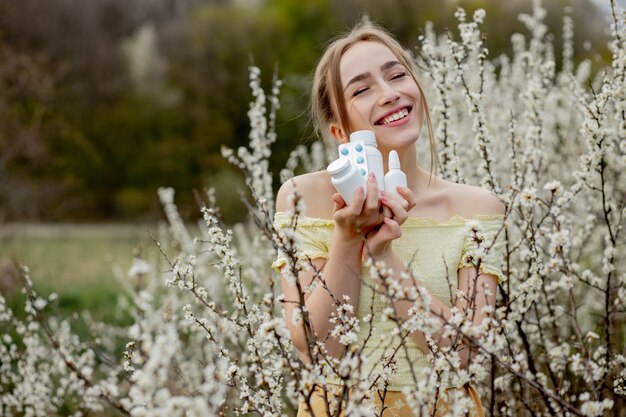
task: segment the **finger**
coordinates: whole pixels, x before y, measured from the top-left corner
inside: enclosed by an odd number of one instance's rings
[[[393,211],[388,207],[384,205],[382,205],[381,208],[381,213],[384,217],[388,217],[392,218],[394,215]]]
[[[347,204],[340,194],[338,193],[334,193],[331,198],[334,203],[334,206],[333,211],[336,211],[346,206]]]
[[[379,192],[377,183],[375,175],[372,171],[368,174],[367,191],[367,196],[365,202],[365,209],[372,211],[378,211],[379,203]]]
[[[364,203],[365,199],[365,195],[363,186],[358,186],[354,192],[353,199],[349,206],[352,214],[356,215],[360,214],[363,208]]]
[[[406,209],[407,212],[411,210],[417,203],[415,196],[412,191],[408,188],[403,186],[398,186],[397,185],[396,190],[400,196],[401,196],[408,202],[408,206]]]
[[[398,201],[385,197],[381,198],[381,202],[384,206],[389,208],[393,214],[392,219],[393,219],[400,224],[403,224],[408,217],[408,212],[402,206]]]
[[[356,219],[361,212],[364,201],[364,194],[363,187],[360,186],[355,189],[352,201],[348,205],[339,193],[333,194],[332,199],[334,203],[334,209],[333,218],[338,223],[352,225],[349,227],[353,227],[357,224]]]
[[[406,200],[401,196],[397,193],[393,193],[385,191],[382,191],[381,194],[385,197],[398,201],[405,210],[408,210],[409,204],[407,200]]]
[[[389,230],[387,232],[390,240],[399,238],[402,234],[402,231],[400,227],[400,224],[393,219],[387,218],[383,220],[385,224],[383,227],[385,227]]]
[[[402,236],[402,232],[400,226],[394,219],[385,218],[382,225],[375,235],[369,240],[371,247],[377,247],[382,244],[396,239]]]

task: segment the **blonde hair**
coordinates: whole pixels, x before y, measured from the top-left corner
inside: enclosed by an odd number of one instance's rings
[[[340,61],[342,56],[350,47],[359,42],[366,41],[372,41],[380,43],[389,48],[407,70],[416,83],[420,92],[429,134],[430,156],[430,170],[431,176],[437,161],[436,145],[428,105],[422,88],[417,78],[415,66],[411,55],[384,29],[368,21],[364,21],[356,26],[347,34],[339,37],[331,42],[320,59],[316,68],[313,81],[311,100],[311,112],[313,124],[318,134],[328,146],[326,133],[331,123],[336,122],[345,129],[348,136],[352,130],[348,118],[346,104],[343,99],[343,88],[340,73]]]

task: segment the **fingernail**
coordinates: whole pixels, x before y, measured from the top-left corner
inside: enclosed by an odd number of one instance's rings
[[[368,179],[370,183],[374,183],[376,181],[375,174],[372,172],[370,172],[368,176]]]
[[[382,197],[381,200],[383,203],[387,203],[388,202],[388,198],[384,197]]]

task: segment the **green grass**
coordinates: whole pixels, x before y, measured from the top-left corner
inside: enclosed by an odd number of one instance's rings
[[[115,318],[114,306],[118,296],[121,292],[119,279],[127,279],[127,273],[135,253],[141,251],[143,258],[150,259],[160,256],[148,233],[156,233],[156,226],[98,225],[10,225],[0,227],[0,289],[13,307],[23,300],[21,293],[22,282],[16,278],[15,271],[12,267],[13,262],[28,266],[35,290],[42,294],[57,293],[59,297],[58,303],[59,313],[64,315],[86,309],[97,319],[108,321]]]

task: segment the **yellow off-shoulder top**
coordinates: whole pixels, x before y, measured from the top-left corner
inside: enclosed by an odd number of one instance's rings
[[[458,282],[458,269],[467,266],[476,266],[475,260],[480,257],[480,269],[483,273],[495,275],[499,282],[503,280],[502,266],[504,234],[502,230],[504,215],[477,215],[468,220],[457,215],[445,221],[440,221],[428,218],[408,218],[402,226],[402,236],[392,242],[393,251],[411,270],[414,276],[435,296],[448,306],[453,304]],[[370,323],[360,323],[357,346],[361,346],[373,325],[372,334],[363,352],[367,358],[361,375],[376,375],[383,362],[384,356],[390,353],[390,347],[398,346],[400,338],[392,332],[397,326],[394,322],[382,319],[382,311],[391,304],[379,293],[373,291],[374,281],[367,272],[367,268],[363,268],[361,285],[359,304],[356,311],[357,317],[361,318],[371,313],[373,296],[373,317]],[[306,259],[327,258],[334,228],[334,221],[329,219],[313,218],[299,215],[297,220],[296,233],[299,240],[300,255]],[[398,391],[415,385],[409,363],[414,370],[423,370],[428,367],[429,359],[409,337],[406,348],[396,353],[397,371],[391,380],[390,391]],[[291,227],[292,215],[283,211],[275,214],[275,225],[280,232]],[[287,262],[286,256],[280,252],[272,267],[279,271]],[[476,234],[472,229],[476,230],[485,243],[480,246],[490,247],[488,251],[481,250],[477,251]],[[373,368],[376,373],[369,373]]]

